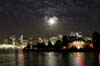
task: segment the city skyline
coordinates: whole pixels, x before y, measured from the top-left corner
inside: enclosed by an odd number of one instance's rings
[[[99,14],[100,8],[100,1],[98,0],[83,0],[85,1],[79,0],[41,0],[8,0],[10,1],[5,0],[1,0],[0,3],[0,36],[6,36],[11,35],[13,34],[18,35],[22,34],[26,36],[44,36],[60,34],[66,34],[70,32],[81,32],[85,35],[92,35],[94,31],[99,31],[100,29],[100,18],[99,20],[100,12]],[[52,23],[55,22],[54,24]],[[49,22],[51,23],[48,23]]]

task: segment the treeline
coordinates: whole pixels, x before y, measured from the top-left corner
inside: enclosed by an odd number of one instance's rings
[[[39,51],[46,50],[62,50],[60,49],[64,46],[67,47],[69,42],[68,38],[65,34],[62,38],[62,40],[57,40],[54,45],[53,45],[49,39],[48,44],[49,45],[45,45],[45,43],[44,42],[40,43],[38,41],[36,45],[32,44],[31,46],[31,44],[27,44],[27,46],[23,49],[26,50],[39,50],[37,51],[41,50]]]

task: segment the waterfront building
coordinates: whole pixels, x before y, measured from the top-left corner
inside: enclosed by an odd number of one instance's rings
[[[86,47],[85,46],[85,42],[81,40],[76,40],[71,43],[72,45],[70,46],[75,47],[78,49]]]
[[[11,44],[15,45],[16,43],[16,39],[15,35],[11,35],[9,39],[11,40]]]

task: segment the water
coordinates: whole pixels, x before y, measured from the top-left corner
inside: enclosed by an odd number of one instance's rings
[[[70,52],[66,53],[54,52],[24,52],[20,50],[17,51],[13,50],[10,50],[6,51],[0,51],[0,66],[95,66],[95,63],[93,62],[97,61],[95,59],[95,54],[92,52],[86,52],[88,53],[84,52],[86,53],[82,52]]]

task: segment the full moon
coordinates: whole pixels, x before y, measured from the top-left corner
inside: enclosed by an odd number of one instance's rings
[[[45,16],[44,19],[45,22],[45,26],[47,30],[50,29],[54,30],[58,28],[59,24],[59,18],[55,16],[50,17],[52,16]]]
[[[58,20],[58,18],[54,16],[55,17],[49,17],[47,21],[48,25],[51,25],[52,26],[57,24]]]
[[[49,26],[50,25],[53,25],[57,23],[55,19],[54,18],[50,18],[48,21]]]

